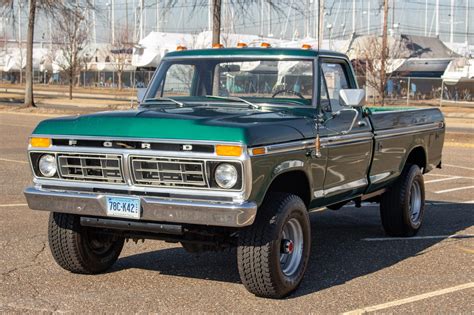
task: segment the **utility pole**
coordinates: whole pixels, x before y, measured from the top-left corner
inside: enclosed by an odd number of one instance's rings
[[[221,12],[222,0],[213,0],[212,12],[213,14],[213,25],[212,30],[213,28],[212,37],[212,44],[220,44],[220,40],[221,22]]]
[[[93,0],[92,5],[93,3],[93,9],[91,10],[92,18],[92,32],[93,42],[95,45],[97,41],[96,28],[96,23],[95,6],[95,0]],[[51,21],[50,24],[51,26]],[[50,19],[49,20],[50,22]]]
[[[159,0],[156,0],[156,31],[159,32],[160,30],[160,5]]]
[[[425,0],[425,21],[424,32],[424,36],[427,36],[427,32],[428,18],[428,0]]]
[[[436,0],[435,15],[436,31],[435,33],[438,38],[439,36],[439,0]]]
[[[212,45],[220,45],[221,20],[221,10],[222,0],[213,0],[212,13],[213,20],[212,31]],[[213,95],[219,95],[219,81],[220,75],[219,66],[216,66],[214,70],[214,76],[212,88]]]
[[[318,5],[319,11],[318,15],[319,19],[318,36],[318,50],[321,49],[323,43],[324,29],[324,0],[318,0]]]
[[[382,107],[384,104],[384,96],[383,94],[385,89],[386,75],[386,68],[387,49],[387,29],[388,7],[388,0],[384,0],[383,26],[382,43],[381,57],[380,78],[380,82],[379,93],[381,93],[382,103]]]
[[[111,29],[112,35],[112,45],[116,44],[115,43],[115,0],[111,0],[111,25],[112,31]]]
[[[268,32],[267,36],[269,37],[273,37],[272,31],[271,26],[272,28],[272,24],[271,13],[272,15],[271,6],[271,0],[268,0],[267,4],[268,10]]]
[[[353,0],[352,3],[352,31],[354,35],[356,32],[355,15],[356,0]]]
[[[139,20],[140,18],[139,25],[139,38],[140,40],[143,39],[143,34],[144,20],[144,16],[143,12],[144,8],[144,0],[140,0],[140,13]]]
[[[212,0],[208,0],[208,31],[212,31],[213,16],[212,11],[213,13],[213,9]]]
[[[453,32],[454,34],[454,0],[451,0],[450,20],[450,42],[452,46],[454,39]]]
[[[22,15],[21,17],[22,7],[23,5],[21,1],[19,1],[18,6],[18,41],[21,49],[22,34],[22,30],[21,26],[22,22],[21,23]]]
[[[468,42],[469,24],[469,0],[466,0],[465,23],[465,37],[466,47],[468,48],[469,43]]]
[[[260,13],[260,36],[263,36],[264,32],[264,2],[265,1],[261,0]]]
[[[128,0],[125,0],[125,17],[126,27],[125,25],[126,33],[126,39],[127,43],[130,43],[129,26],[129,18],[128,13],[129,15],[128,6]]]
[[[368,0],[367,18],[367,34],[370,35],[370,23],[371,7],[371,0]]]

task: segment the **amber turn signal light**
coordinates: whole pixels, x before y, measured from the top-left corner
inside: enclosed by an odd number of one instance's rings
[[[51,139],[47,138],[43,138],[33,137],[31,138],[30,139],[30,144],[32,147],[45,148],[51,146]]]
[[[216,154],[219,156],[241,156],[242,152],[242,148],[241,146],[231,145],[216,145]]]
[[[260,147],[258,148],[253,148],[251,152],[252,152],[252,155],[261,155],[266,153],[266,149],[264,147]]]

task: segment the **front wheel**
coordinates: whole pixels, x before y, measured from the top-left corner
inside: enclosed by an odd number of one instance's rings
[[[396,236],[407,237],[415,235],[421,227],[424,215],[425,201],[425,194],[423,176],[420,168],[416,165],[407,165],[402,172],[398,180],[393,184],[392,188],[383,194],[381,200],[380,209],[382,224],[386,233],[391,236]]]
[[[270,298],[281,298],[289,294],[298,287],[304,275],[310,255],[311,236],[309,216],[304,203],[298,196],[280,193],[273,193],[267,197],[261,208],[253,225],[242,231],[239,235],[239,245],[237,251],[239,273],[242,282],[248,291],[258,296]]]
[[[79,221],[79,217],[71,214],[55,213],[51,213],[49,220],[49,230],[48,228],[49,244],[52,255],[56,262],[64,269],[74,273],[85,274],[97,274],[105,271],[111,267],[116,261],[122,250],[124,243],[124,238],[109,234],[101,233],[101,229],[81,226]]]

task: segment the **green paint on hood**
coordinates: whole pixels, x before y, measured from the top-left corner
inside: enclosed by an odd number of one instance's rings
[[[212,125],[200,119],[187,119],[155,116],[151,115],[140,115],[140,112],[115,112],[111,113],[101,113],[90,115],[71,117],[65,117],[46,120],[41,122],[34,131],[33,134],[52,135],[75,135],[79,136],[112,137],[150,138],[169,139],[227,141],[246,143],[245,129],[238,126]]]

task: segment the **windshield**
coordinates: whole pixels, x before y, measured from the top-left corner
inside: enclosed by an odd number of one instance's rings
[[[253,102],[276,102],[289,101],[294,104],[310,106],[313,96],[313,60],[243,60],[239,61],[218,59],[194,59],[192,60],[182,60],[164,61],[160,66],[146,96],[146,100],[169,98],[178,99],[182,102],[204,99],[216,101],[225,97],[234,100],[243,99],[249,99]]]

